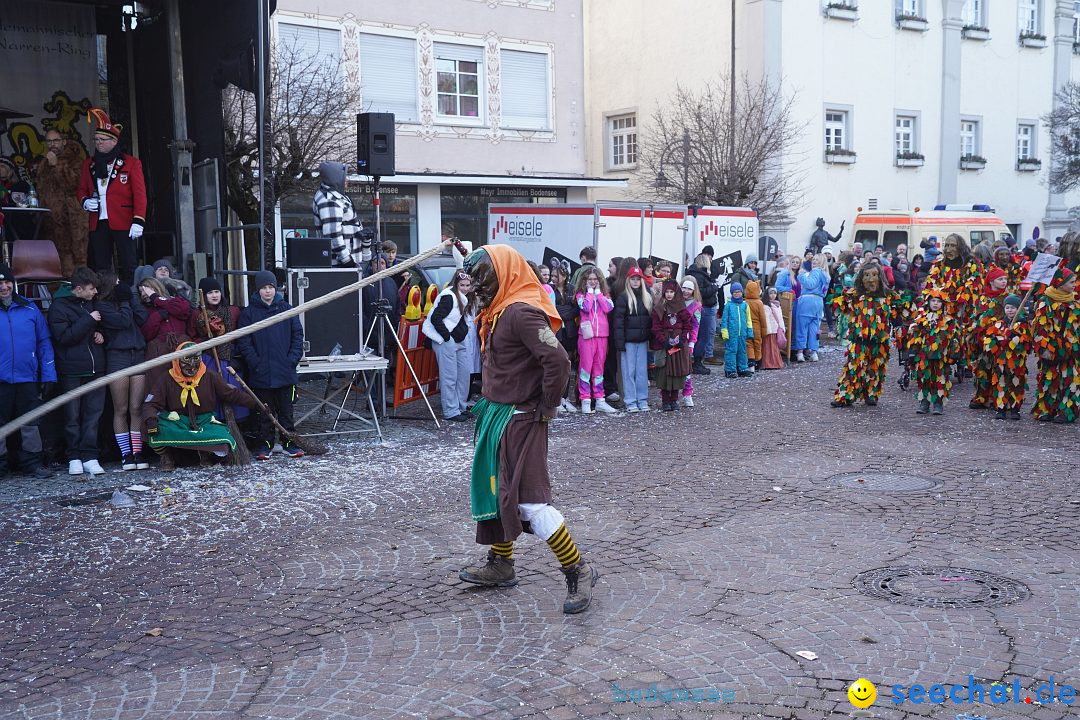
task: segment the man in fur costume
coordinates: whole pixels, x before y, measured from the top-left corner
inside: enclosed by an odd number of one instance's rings
[[[1073,271],[1061,266],[1057,271],[1036,306],[1033,321],[1034,351],[1038,359],[1037,394],[1032,413],[1040,421],[1052,421],[1056,423],[1071,423],[1077,418],[1080,401],[1080,367],[1080,306],[1075,295],[1076,277]]]
[[[945,309],[946,298],[943,291],[937,288],[929,288],[925,291],[923,306],[911,324],[908,335],[908,350],[914,357],[914,377],[916,384],[917,414],[925,414],[931,411],[936,415],[942,414],[944,402],[948,397],[951,386],[949,367],[954,361],[959,345],[959,336],[952,317],[948,315]]]
[[[62,273],[65,277],[70,277],[75,267],[86,265],[86,249],[88,229],[88,219],[77,198],[77,193],[83,161],[83,153],[79,144],[64,138],[56,129],[50,129],[44,137],[48,151],[39,161],[36,168],[36,185],[41,205],[50,210],[45,219],[47,236],[53,240],[60,258]]]
[[[531,532],[546,541],[558,559],[568,587],[562,611],[568,614],[583,612],[589,605],[598,573],[583,560],[566,527],[563,516],[553,505],[547,462],[548,422],[555,417],[571,369],[568,357],[555,335],[562,323],[554,305],[524,258],[509,246],[496,244],[474,251],[465,258],[464,267],[474,281],[471,295],[479,311],[478,326],[483,357],[483,397],[472,410],[477,419],[474,435],[475,451],[471,477],[472,517],[477,523],[476,542],[490,547],[484,564],[460,571],[462,581],[485,586],[516,586],[512,544],[521,532]]]
[[[236,441],[231,435],[227,426],[216,419],[214,411],[220,401],[253,409],[256,403],[250,395],[230,386],[216,372],[209,372],[198,353],[193,353],[173,361],[168,373],[158,374],[146,398],[143,414],[149,446],[161,456],[161,469],[168,470],[176,468],[171,450],[176,448],[208,452],[220,457],[235,449]],[[188,341],[181,344],[177,350],[195,346]]]
[[[996,410],[995,419],[1020,420],[1019,412],[1027,387],[1027,358],[1032,346],[1031,325],[1020,309],[1021,297],[1011,293],[994,312],[983,333],[983,349],[992,361],[991,387],[993,405]]]
[[[855,278],[854,287],[845,290],[839,309],[849,317],[848,344],[845,364],[831,406],[846,407],[861,399],[869,406],[876,406],[881,393],[889,356],[890,323],[892,318],[892,299],[883,281],[881,268],[876,263],[865,263]]]

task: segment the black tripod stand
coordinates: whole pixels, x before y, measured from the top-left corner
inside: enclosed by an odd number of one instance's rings
[[[390,336],[394,339],[396,346],[400,352],[400,357],[407,367],[423,398],[429,412],[438,429],[440,426],[426,393],[421,390],[421,383],[409,358],[397,332],[390,320],[389,315],[391,308],[390,300],[381,296],[381,284],[380,287],[380,296],[373,304],[376,315],[364,341],[364,346],[370,347],[371,337],[377,327],[379,329],[378,348],[380,357],[386,357],[386,330],[389,330]],[[382,417],[386,416],[386,384],[384,379],[383,386],[380,390]]]

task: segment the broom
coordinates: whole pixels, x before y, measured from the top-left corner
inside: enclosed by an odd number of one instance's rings
[[[234,411],[231,405],[223,402],[227,427],[236,442],[236,449],[228,456],[228,464],[233,465],[250,465],[252,461],[251,456],[236,420]],[[205,293],[200,289],[199,291],[201,310],[208,337],[212,337],[212,333],[206,303]],[[219,373],[224,373],[224,367],[220,359],[217,346],[211,348]]]
[[[281,434],[291,442],[299,446],[307,455],[322,455],[329,452],[328,446],[312,438],[299,435],[295,432],[286,430],[277,419],[231,366],[227,366],[228,370],[245,391],[253,398],[262,412],[266,415]]]

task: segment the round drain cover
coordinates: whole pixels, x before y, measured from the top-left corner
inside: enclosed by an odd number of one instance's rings
[[[1029,589],[1018,581],[983,571],[951,567],[885,567],[862,572],[853,579],[853,587],[864,594],[904,605],[944,608],[984,608],[1004,606],[1024,600],[1030,595]]]
[[[879,492],[915,492],[936,490],[942,488],[942,483],[936,479],[915,475],[871,471],[860,473],[846,473],[832,476],[826,480],[831,484],[835,483],[843,487]]]

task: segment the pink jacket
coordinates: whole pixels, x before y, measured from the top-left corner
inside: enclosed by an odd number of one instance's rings
[[[605,295],[597,293],[576,293],[575,299],[580,310],[580,316],[579,323],[591,322],[593,330],[592,337],[603,338],[609,337],[609,328],[608,315],[613,308],[612,300]],[[580,333],[578,337],[583,339]]]

